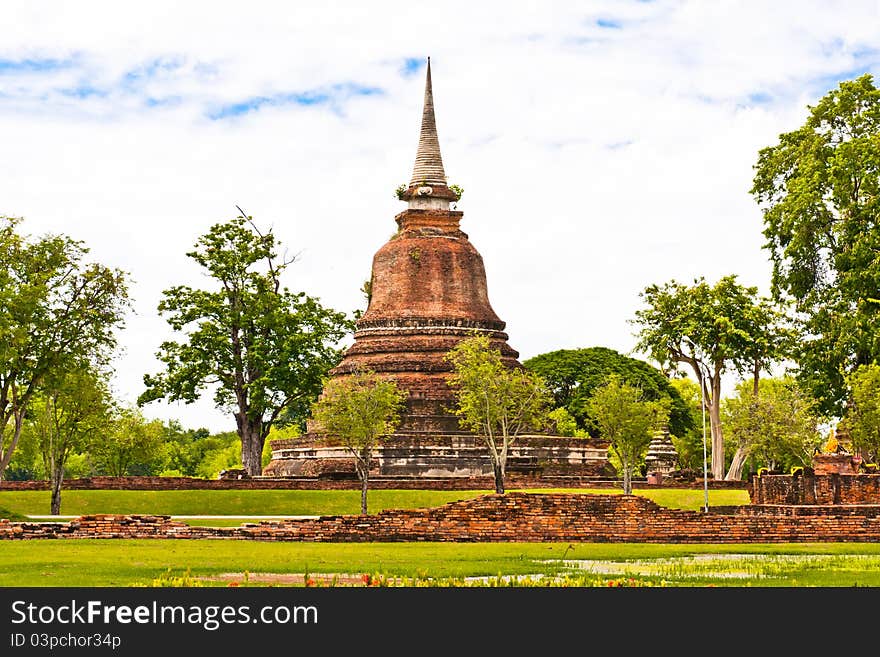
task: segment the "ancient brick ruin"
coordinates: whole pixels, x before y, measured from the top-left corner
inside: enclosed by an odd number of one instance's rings
[[[503,495],[487,495],[428,509],[394,509],[367,516],[354,515],[272,521],[229,527],[190,526],[163,516],[139,515],[89,515],[67,523],[8,522],[0,519],[0,540],[109,538],[214,539],[319,542],[418,541],[466,542],[549,541],[588,542],[692,543],[866,542],[880,542],[880,505],[847,508],[824,506],[800,507],[798,513],[791,513],[792,507],[746,505],[711,509],[709,513],[664,508],[645,498],[633,495],[507,493]]]
[[[750,494],[752,505],[788,505],[800,507],[813,506],[829,506],[840,511],[848,507],[880,506],[880,475],[860,473],[852,454],[846,453],[814,454],[811,468],[790,475],[764,474],[753,479]]]
[[[490,305],[483,259],[459,226],[463,213],[449,206],[459,195],[448,186],[437,134],[429,60],[427,71],[423,114],[415,164],[408,187],[399,195],[409,206],[395,217],[397,231],[373,258],[368,309],[358,321],[353,344],[330,376],[343,377],[359,369],[368,369],[392,379],[409,394],[399,430],[376,451],[375,474],[389,476],[475,476],[492,472],[484,445],[475,436],[460,430],[457,418],[453,413],[454,395],[447,382],[453,368],[443,357],[460,341],[475,334],[487,335],[508,366],[519,367],[518,352],[509,346],[505,325]],[[557,474],[602,475],[607,462],[607,445],[594,441],[537,435],[520,438],[508,465],[511,471],[539,475],[546,469]],[[268,476],[354,476],[354,467],[348,454],[312,423],[305,437],[271,442],[273,457],[264,474]]]

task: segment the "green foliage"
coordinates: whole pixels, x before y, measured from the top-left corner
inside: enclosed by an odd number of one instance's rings
[[[240,440],[236,432],[223,432],[210,434],[207,429],[183,430],[177,421],[171,421],[164,426],[164,441],[166,457],[165,469],[160,474],[164,476],[186,476],[216,479],[222,469],[241,468],[240,449]]]
[[[196,469],[196,476],[208,479],[217,479],[221,471],[225,470],[242,468],[240,447],[236,441],[228,444],[224,447],[220,447],[206,452]]]
[[[671,399],[669,430],[674,436],[684,435],[699,423],[699,415],[692,415],[692,409],[683,399],[667,377],[658,369],[643,361],[623,355],[616,351],[605,347],[558,350],[538,355],[523,362],[524,367],[540,376],[547,384],[553,395],[554,404],[567,410],[575,419],[580,429],[596,431],[594,422],[588,411],[589,400],[596,388],[605,383],[610,375],[617,374],[627,383],[639,387],[649,400],[657,400],[667,396]]]
[[[52,484],[51,514],[60,514],[61,488],[68,461],[79,451],[85,451],[110,425],[111,407],[110,394],[105,376],[84,364],[80,369],[69,372],[54,372],[46,379],[46,384],[32,401],[26,417],[24,431],[31,436],[41,457],[43,469]]]
[[[793,356],[799,365],[799,378],[821,402],[821,412],[841,416],[848,391],[845,379],[847,373],[880,357],[880,262],[875,255],[880,249],[880,93],[869,73],[842,83],[809,108],[809,117],[801,128],[780,135],[778,144],[759,150],[751,192],[763,212],[765,244],[773,263],[772,288],[775,298],[793,301],[802,338]]]
[[[206,452],[218,446],[206,428],[184,430],[180,423],[175,420],[169,420],[163,427],[163,441],[167,458],[166,469],[159,474],[167,476],[196,476],[196,471]],[[233,433],[228,433],[232,440],[237,442],[237,435]]]
[[[540,376],[524,368],[505,366],[500,352],[485,335],[476,335],[459,342],[445,357],[453,365],[453,373],[448,382],[454,391],[457,402],[455,412],[462,428],[480,436],[488,447],[494,471],[496,492],[503,493],[508,449],[521,433],[546,427],[552,398],[546,385]]]
[[[367,514],[367,503],[366,498],[370,466],[373,450],[381,438],[389,436],[397,428],[407,395],[406,391],[399,389],[394,380],[384,378],[369,371],[358,371],[343,377],[333,377],[325,383],[322,395],[313,407],[313,418],[322,430],[338,438],[355,459],[357,472],[362,484],[362,514]]]
[[[405,183],[400,183],[395,190],[395,197],[399,200],[404,200],[404,195],[408,187]]]
[[[369,371],[360,371],[344,377],[334,377],[327,381],[320,399],[313,405],[313,418],[323,431],[337,437],[354,455],[359,454],[365,449],[372,449],[381,437],[391,435],[399,423],[406,392],[399,389],[393,380],[383,378]]]
[[[447,186],[456,196],[456,201],[460,200],[463,194],[464,189],[460,186],[455,184],[451,184]]]
[[[731,369],[741,373],[752,373],[756,364],[762,369],[782,357],[790,335],[784,326],[784,317],[771,300],[758,296],[757,288],[739,285],[736,275],[728,275],[711,286],[702,276],[689,287],[673,280],[662,285],[649,285],[640,295],[647,307],[636,312],[634,323],[639,326],[637,349],[648,353],[659,363],[676,367],[681,364],[694,365],[693,360],[721,373]],[[700,380],[701,376],[697,368],[694,373]]]
[[[618,375],[611,375],[606,383],[596,389],[589,401],[590,414],[595,420],[600,436],[610,442],[610,449],[619,461],[622,469],[623,488],[624,494],[632,494],[632,474],[643,461],[654,433],[668,422],[669,408],[669,398],[653,401],[648,400],[640,389],[625,383]]]
[[[24,415],[32,399],[50,373],[70,371],[87,362],[99,367],[107,364],[116,345],[115,330],[121,326],[128,306],[127,276],[121,271],[85,261],[88,250],[82,243],[61,235],[48,235],[38,239],[31,239],[18,233],[19,219],[0,216],[0,382],[0,479],[10,461],[20,436]]]
[[[585,430],[579,428],[576,420],[565,407],[559,407],[547,413],[548,420],[552,423],[555,428],[555,434],[563,436],[585,438],[589,438],[589,433]]]
[[[868,461],[873,461],[880,457],[880,367],[876,363],[860,366],[845,378],[849,388],[852,402],[842,422],[850,435],[852,448]]]
[[[160,420],[147,420],[137,408],[120,407],[116,412],[107,430],[101,438],[92,442],[89,448],[89,453],[97,473],[115,476],[158,474],[165,466],[167,459],[165,448],[165,428]]]
[[[699,385],[705,385],[705,402],[710,422],[712,473],[717,480],[724,476],[725,460],[725,446],[720,418],[721,378],[725,371],[734,370],[742,374],[749,373],[756,381],[760,372],[786,354],[792,338],[790,330],[785,326],[785,317],[770,300],[758,296],[757,288],[739,285],[734,274],[722,278],[714,285],[710,285],[701,277],[689,287],[673,280],[662,285],[650,285],[640,294],[647,306],[636,312],[634,323],[639,326],[637,350],[647,353],[656,361],[674,370],[685,364],[692,369]]]
[[[293,409],[290,421],[299,421],[304,410],[320,395],[323,378],[340,359],[343,351],[335,345],[354,327],[345,315],[324,307],[317,299],[281,286],[280,276],[292,261],[277,262],[277,242],[271,231],[263,234],[243,215],[215,225],[198,239],[195,250],[186,254],[203,268],[215,285],[213,291],[180,286],[165,290],[159,308],[175,331],[186,331],[186,339],[162,343],[158,357],[166,365],[163,373],[143,377],[146,389],[137,400],[141,405],[160,398],[194,403],[207,389],[214,389],[214,404],[233,413],[241,442],[243,466],[251,474],[260,474],[264,442],[273,424],[286,409]]]
[[[689,416],[693,419],[693,424],[680,434],[675,434],[671,428],[673,423],[670,418],[670,437],[678,454],[679,468],[701,471],[703,467],[703,415],[699,385],[691,379],[685,377],[670,379],[670,385],[677,393],[688,411]]]
[[[723,418],[726,430],[732,441],[758,464],[774,470],[781,468],[787,470],[794,466],[810,466],[813,454],[821,447],[823,440],[818,428],[819,419],[816,409],[816,401],[800,389],[795,380],[790,377],[764,379],[760,381],[758,395],[754,394],[752,382],[741,382],[736,389],[736,396],[725,400]]]

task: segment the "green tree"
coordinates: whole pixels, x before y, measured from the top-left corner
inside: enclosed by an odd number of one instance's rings
[[[792,356],[798,365],[798,377],[821,403],[822,413],[841,416],[847,396],[846,375],[862,364],[874,362],[880,355],[880,210],[880,93],[869,74],[841,83],[814,106],[808,106],[809,114],[802,127],[779,136],[778,144],[759,150],[751,192],[763,212],[765,246],[773,261],[772,290],[775,298],[792,303],[797,327],[802,336]]]
[[[669,400],[649,401],[639,388],[625,383],[617,374],[608,376],[607,382],[595,390],[589,401],[590,413],[594,420],[602,437],[609,441],[612,453],[620,461],[624,495],[632,494],[632,478],[635,468],[643,462],[649,445],[655,432],[668,422]]]
[[[876,462],[880,456],[880,366],[874,363],[860,366],[847,376],[846,381],[850,391],[851,403],[842,422],[850,436],[852,448],[869,462]]]
[[[548,413],[547,417],[554,428],[556,434],[562,436],[585,438],[590,438],[589,433],[584,429],[579,428],[576,420],[565,407],[557,407]]]
[[[147,420],[137,408],[120,407],[116,410],[105,434],[98,440],[92,441],[89,448],[89,454],[97,471],[102,474],[119,477],[134,475],[154,474],[160,472],[168,461],[165,449],[165,428],[160,420]]]
[[[44,470],[49,478],[51,491],[50,512],[53,516],[60,514],[62,484],[69,458],[76,453],[87,450],[89,444],[105,431],[110,420],[111,398],[104,376],[87,366],[70,372],[52,374],[34,398],[26,415],[24,431],[30,433],[41,457]]]
[[[207,428],[191,429],[184,429],[179,420],[168,420],[163,427],[163,438],[167,459],[167,469],[159,473],[164,476],[196,476],[196,469],[204,453],[209,447],[210,432]],[[237,435],[233,433],[236,443],[239,442]]]
[[[61,235],[48,235],[35,240],[18,233],[20,219],[0,216],[0,481],[20,438],[25,414],[30,403],[49,374],[71,370],[77,363],[90,362],[99,367],[107,364],[116,345],[115,330],[121,326],[128,306],[127,278],[123,271],[84,261],[89,250],[82,243]]]
[[[552,397],[541,377],[522,367],[510,368],[503,363],[500,351],[493,346],[487,336],[478,335],[460,341],[445,357],[452,364],[454,371],[448,382],[455,392],[457,403],[455,410],[461,427],[480,436],[488,448],[493,471],[496,494],[503,494],[507,457],[511,446],[522,433],[547,426]]]
[[[696,422],[678,435],[670,430],[670,437],[678,454],[680,468],[702,471],[703,467],[704,452],[703,417],[701,395],[699,385],[691,379],[686,377],[670,379],[670,384],[677,393],[691,416]],[[670,418],[670,427],[673,422]]]
[[[383,437],[387,437],[396,430],[407,394],[392,380],[383,378],[370,371],[361,371],[342,377],[331,378],[327,381],[320,397],[313,407],[313,417],[318,426],[327,433],[338,438],[355,459],[356,470],[361,483],[361,514],[367,515],[367,494],[370,468],[373,451]]]
[[[792,377],[766,378],[760,381],[757,395],[751,382],[743,381],[736,387],[736,397],[725,400],[724,409],[724,422],[730,437],[737,446],[737,452],[744,455],[743,462],[750,457],[770,469],[795,465],[809,466],[816,450],[820,448],[823,440],[818,428],[817,401],[801,390]],[[742,464],[731,478],[737,479],[741,478]]]
[[[716,480],[725,476],[725,450],[721,417],[721,398],[722,374],[728,370],[751,373],[757,382],[758,372],[783,355],[782,349],[788,334],[783,315],[770,300],[758,296],[756,288],[739,285],[734,274],[722,278],[713,286],[700,277],[689,287],[674,281],[648,287],[640,294],[647,307],[636,312],[634,323],[639,326],[637,350],[645,352],[658,362],[674,369],[683,364],[690,366],[704,392],[704,400],[710,421],[711,441],[711,471]]]
[[[657,400],[668,396],[671,400],[669,428],[672,435],[683,435],[694,426],[699,416],[692,416],[691,411],[664,373],[645,361],[630,357],[605,347],[557,350],[538,355],[522,362],[524,367],[542,377],[552,393],[555,405],[566,409],[576,420],[580,429],[590,429],[595,426],[588,413],[588,402],[595,389],[606,382],[609,375],[614,374],[621,376],[624,381],[641,389],[648,399]]]
[[[213,387],[216,407],[232,411],[241,443],[241,462],[249,475],[260,475],[265,438],[283,410],[318,398],[324,376],[341,359],[342,351],[336,345],[354,326],[345,315],[322,306],[317,299],[281,286],[280,276],[293,261],[277,262],[277,241],[271,232],[263,234],[243,215],[211,227],[187,255],[204,268],[217,287],[212,291],[179,286],[166,290],[158,308],[175,331],[188,331],[186,341],[164,341],[157,356],[166,365],[163,373],[143,377],[146,388],[137,401],[141,404],[162,398],[195,402],[208,387]]]

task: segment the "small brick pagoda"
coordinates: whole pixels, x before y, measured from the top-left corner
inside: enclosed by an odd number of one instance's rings
[[[456,399],[447,383],[452,368],[443,356],[460,341],[476,333],[487,335],[509,366],[519,367],[518,352],[508,345],[505,324],[490,306],[483,259],[459,226],[463,212],[449,208],[459,195],[448,186],[441,155],[435,117],[430,64],[428,60],[423,113],[415,163],[409,185],[400,196],[409,206],[394,218],[399,230],[373,257],[368,308],[358,321],[353,343],[330,376],[341,377],[363,367],[393,379],[409,393],[399,429],[377,449],[375,475],[422,477],[479,476],[492,473],[485,446],[479,438],[461,430],[452,410]],[[607,445],[590,440],[543,435],[521,436],[509,454],[508,469],[511,473],[599,475],[607,463]],[[271,441],[272,457],[263,476],[354,476],[354,466],[347,451],[311,424],[306,435],[299,438]]]

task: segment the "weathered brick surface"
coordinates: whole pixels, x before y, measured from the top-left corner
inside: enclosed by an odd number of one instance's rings
[[[737,509],[716,510],[709,513],[666,509],[640,496],[509,493],[503,496],[488,495],[431,509],[391,510],[368,516],[327,516],[316,519],[275,521],[230,528],[189,527],[166,516],[86,516],[69,523],[20,523],[0,522],[0,539],[65,538],[209,538],[317,542],[421,541],[484,542],[531,541],[689,543],[880,542],[880,518],[878,505],[859,507],[781,507],[770,505],[755,505]]]
[[[487,476],[493,473],[488,450],[481,438],[465,433],[427,436],[415,433],[390,436],[373,450],[371,476],[419,476],[432,478],[470,476]],[[602,476],[614,475],[607,458],[607,441],[531,434],[521,436],[511,445],[507,460],[507,472],[541,477],[553,475]],[[272,477],[305,476],[319,477],[347,472],[355,474],[354,460],[349,452],[330,436],[312,433],[298,439],[271,440],[272,460],[263,472]]]
[[[414,437],[420,442],[396,447],[405,452],[380,461],[378,475],[475,476],[491,473],[491,466],[482,449],[479,459],[464,451],[449,454],[433,449],[465,435],[453,410],[457,400],[448,383],[453,369],[446,357],[451,349],[476,332],[487,337],[509,367],[520,367],[518,352],[509,345],[505,325],[490,305],[483,259],[459,226],[461,211],[411,207],[395,217],[399,230],[374,254],[370,284],[371,294],[367,310],[358,320],[353,342],[337,367],[331,370],[331,377],[344,377],[365,368],[396,382],[408,395],[394,439]],[[313,422],[308,422],[306,436],[290,442],[286,449],[273,445],[272,460],[264,471],[271,476],[316,476],[349,470],[349,465],[333,465],[331,459],[346,459],[346,455],[326,449],[327,435]],[[554,454],[511,456],[511,470],[538,473],[542,460],[548,463],[551,474],[601,475],[608,461],[604,450],[586,458],[571,458],[564,450]],[[520,441],[523,450],[530,450],[531,437]],[[318,452],[296,451],[314,447]]]
[[[399,231],[373,255],[371,297],[366,312],[358,321],[353,344],[347,351],[341,363],[331,371],[331,376],[344,376],[357,369],[366,368],[393,379],[409,393],[399,432],[453,433],[459,430],[458,420],[450,411],[455,401],[447,382],[452,370],[445,357],[449,350],[476,330],[488,335],[510,365],[517,365],[517,352],[508,345],[505,326],[490,305],[483,259],[458,226],[463,213],[458,211],[410,209],[396,215]],[[319,427],[309,428],[319,433]]]
[[[807,474],[797,476],[783,475],[764,475],[754,478],[751,493],[751,501],[755,504],[819,505],[842,505],[880,504],[880,475],[866,474]]]

